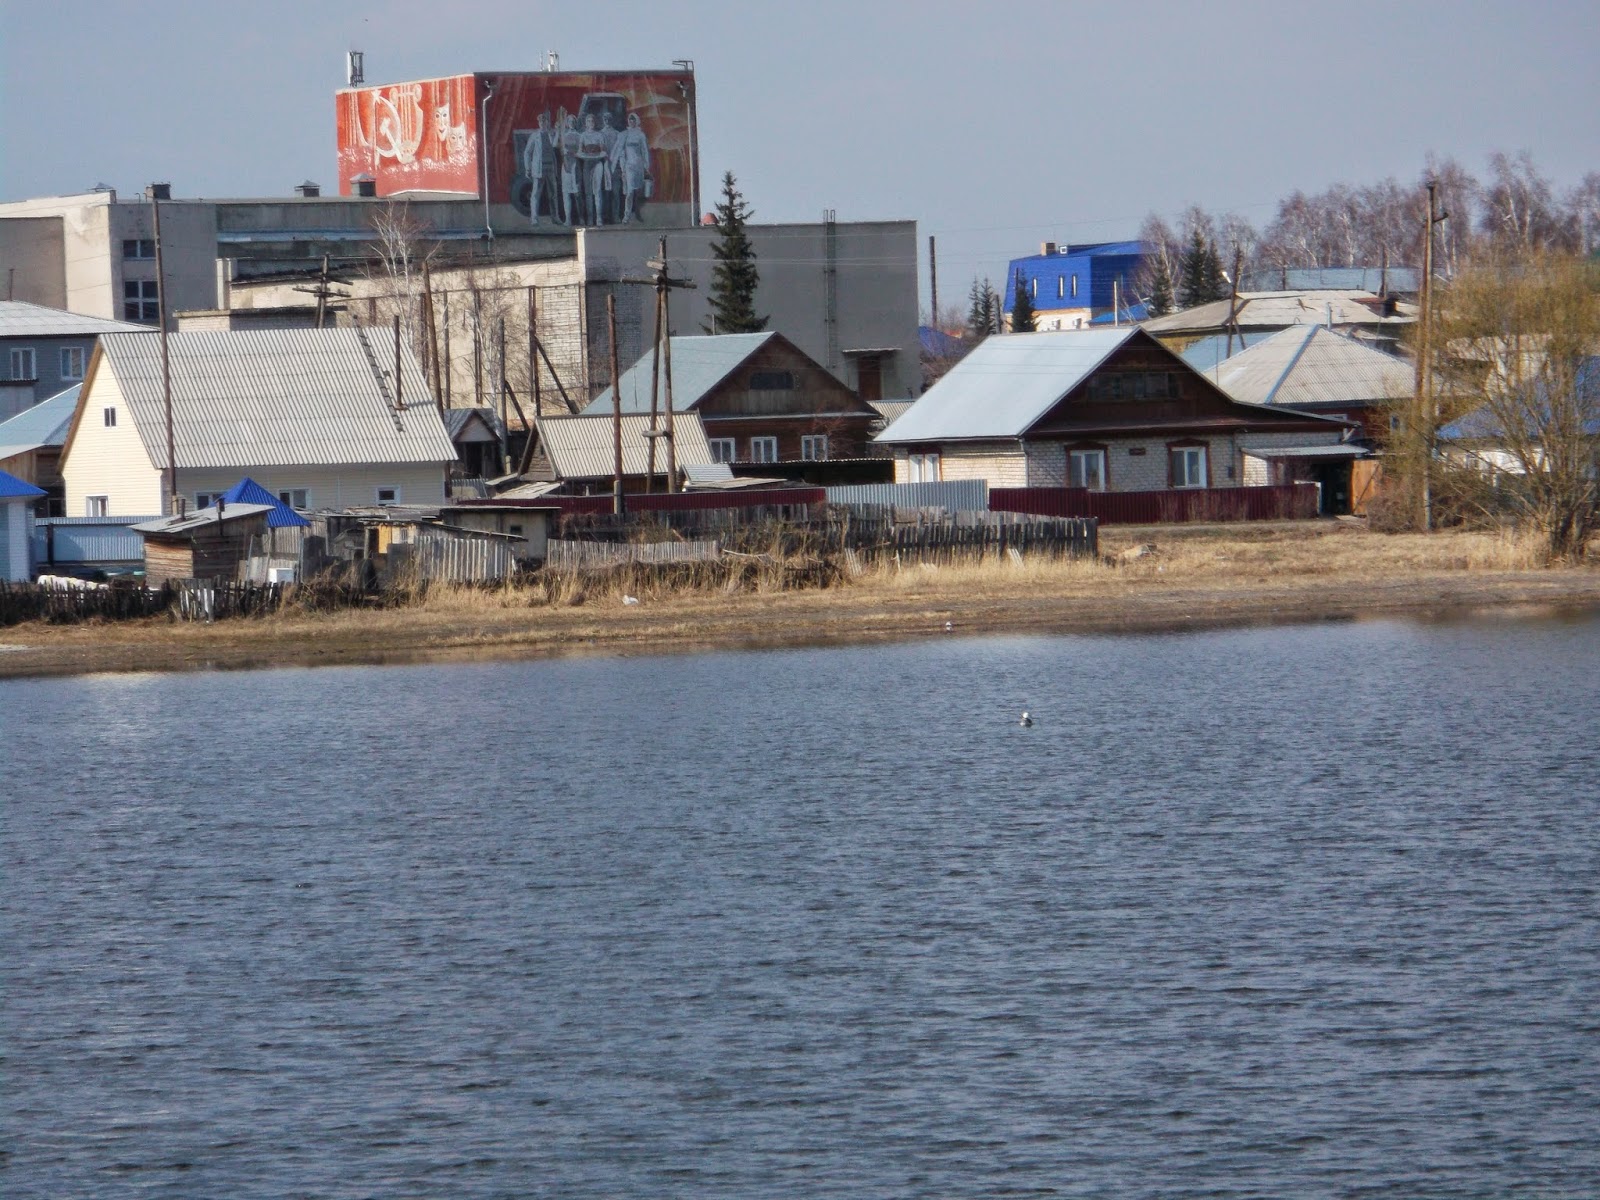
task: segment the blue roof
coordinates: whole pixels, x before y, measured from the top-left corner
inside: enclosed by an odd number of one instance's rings
[[[1148,318],[1148,305],[1141,301],[1130,305],[1125,302],[1118,313],[1105,313],[1091,318],[1091,325],[1106,325],[1139,322]]]
[[[1470,412],[1440,429],[1440,436],[1446,440],[1495,440],[1505,436],[1504,414],[1498,414],[1485,407]],[[1592,414],[1600,403],[1600,356],[1586,356],[1575,372],[1575,385],[1585,396],[1584,410]],[[1554,418],[1549,411],[1526,413],[1528,424],[1526,431],[1537,435],[1540,426]],[[1582,423],[1583,435],[1590,437],[1600,435],[1600,415],[1589,415]]]
[[[1008,266],[1003,301],[1005,311],[1010,312],[1014,306],[1016,281],[1019,274],[1030,285],[1034,309],[1039,312],[1068,309],[1110,310],[1116,302],[1127,304],[1144,255],[1143,243],[1136,241],[1097,243],[1063,247],[1054,254],[1038,254],[1012,259]]]
[[[0,500],[5,500],[23,498],[29,499],[41,497],[47,494],[44,491],[4,471],[0,471]]]
[[[252,479],[246,476],[221,496],[224,504],[257,504],[270,506],[273,511],[269,513],[267,523],[269,528],[308,527],[310,523]]]
[[[78,400],[81,384],[75,385],[31,407],[0,423],[0,460],[42,447],[63,446]]]
[[[968,347],[968,343],[962,338],[926,325],[919,325],[918,329],[921,352],[936,357],[959,357]]]

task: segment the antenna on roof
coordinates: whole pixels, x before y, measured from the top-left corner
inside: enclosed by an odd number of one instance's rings
[[[364,82],[364,52],[353,49],[347,52],[347,86],[352,87],[361,86]]]
[[[545,72],[554,72],[559,70],[559,53],[553,50],[547,51]]]

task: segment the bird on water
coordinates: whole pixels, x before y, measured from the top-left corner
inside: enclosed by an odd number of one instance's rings
[[[1033,720],[1028,712],[1024,710],[1019,721],[1019,725],[1023,727],[1030,727],[1034,724]]]

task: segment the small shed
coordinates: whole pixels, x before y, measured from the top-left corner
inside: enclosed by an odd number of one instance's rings
[[[460,505],[443,507],[438,518],[445,525],[478,533],[503,535],[515,540],[510,543],[513,555],[519,563],[539,563],[547,559],[550,522],[562,511],[557,505],[540,505],[530,502],[515,503],[487,501],[470,501]]]
[[[30,555],[33,535],[34,503],[47,494],[42,490],[4,471],[0,471],[0,581],[27,582],[32,578]]]
[[[225,504],[181,515],[148,522],[132,527],[143,536],[146,584],[158,587],[166,583],[189,579],[212,581],[236,579],[251,550],[252,541],[266,535],[268,517],[274,510],[269,504]]]

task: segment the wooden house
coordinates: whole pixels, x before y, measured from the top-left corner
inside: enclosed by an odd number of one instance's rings
[[[865,457],[879,412],[778,332],[670,338],[673,413],[698,415],[714,461],[734,464],[821,461]],[[652,412],[652,380],[657,377],[656,407],[665,411],[665,385],[653,349],[622,374],[619,386],[622,413],[633,416]],[[612,413],[614,395],[609,387],[584,410],[586,415]]]
[[[248,560],[252,545],[267,535],[269,515],[275,510],[269,504],[225,504],[133,526],[144,537],[145,581],[151,587],[191,579],[205,581],[232,581],[239,577],[241,565]]]

